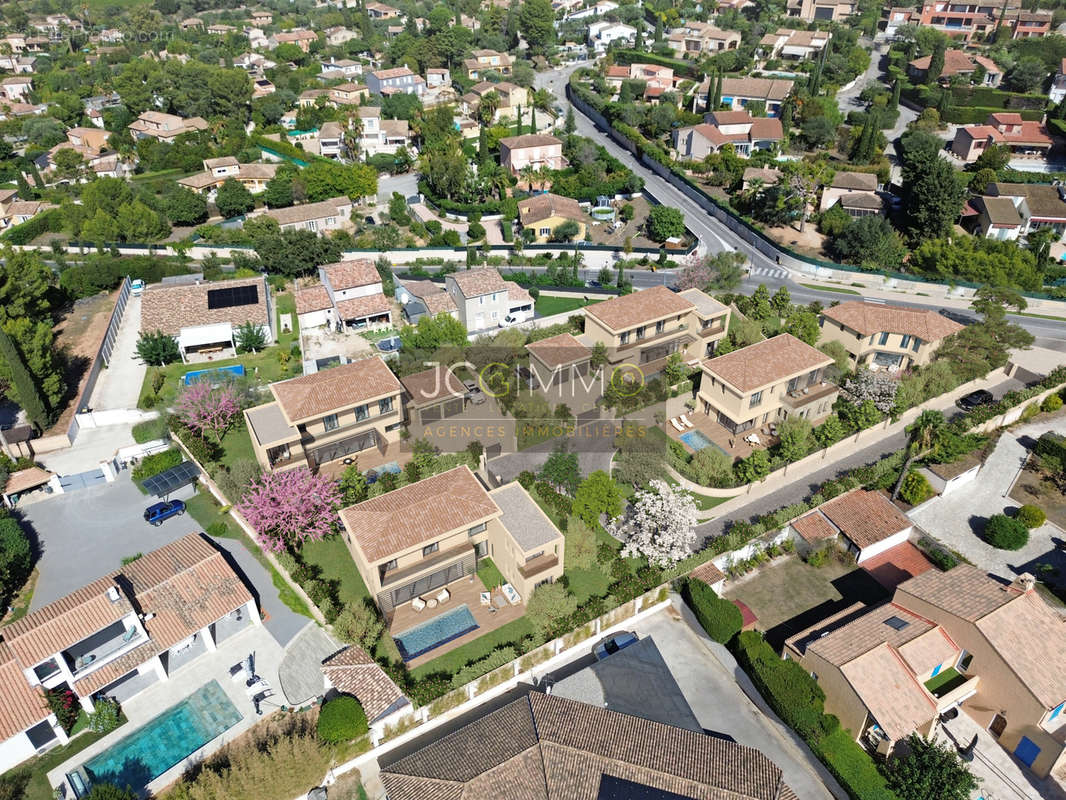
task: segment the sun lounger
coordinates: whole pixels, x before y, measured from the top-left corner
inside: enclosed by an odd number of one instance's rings
[[[686,428],[675,418],[671,418],[670,421],[671,425],[679,432],[683,432]]]
[[[491,596],[490,592],[480,592],[480,604],[484,606],[491,606]]]
[[[450,591],[446,588],[442,588],[442,590],[436,595],[436,599],[441,605],[450,599]]]
[[[679,418],[685,427],[691,428],[695,425],[688,419],[686,415],[682,414]]]
[[[415,597],[411,602],[412,607],[416,612],[420,612],[426,607],[426,603],[423,599],[419,597]]]
[[[518,605],[521,601],[520,596],[514,588],[509,583],[505,583],[501,588],[506,598],[513,605]]]

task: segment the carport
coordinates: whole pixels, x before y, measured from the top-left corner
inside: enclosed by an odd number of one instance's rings
[[[199,476],[199,468],[193,462],[185,461],[178,465],[168,469],[163,472],[145,479],[141,483],[142,488],[147,492],[161,499],[165,499],[170,493],[183,486],[195,483]]]
[[[34,467],[18,471],[10,475],[2,493],[3,502],[6,507],[13,508],[22,494],[37,489],[48,484],[53,476],[53,473],[38,467]]]

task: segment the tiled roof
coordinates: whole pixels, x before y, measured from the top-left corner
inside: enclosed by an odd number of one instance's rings
[[[933,565],[913,543],[906,541],[894,546],[883,552],[871,557],[864,559],[861,566],[879,583],[891,592],[902,582],[933,568]]]
[[[838,530],[823,516],[819,512],[814,511],[793,521],[791,525],[807,543],[813,543],[834,537],[838,534]]]
[[[10,495],[18,493],[47,484],[54,473],[35,466],[30,468],[17,471],[9,476],[6,484],[3,488],[3,494]]]
[[[848,301],[835,306],[823,308],[822,315],[843,324],[864,336],[881,332],[905,334],[921,338],[925,342],[934,342],[962,330],[964,326],[932,310],[925,310],[855,301]]]
[[[939,665],[954,661],[961,651],[959,647],[951,640],[943,629],[939,626],[899,646],[899,652],[910,668],[917,676],[930,671]]]
[[[113,575],[99,579],[27,615],[3,628],[3,637],[21,664],[31,667],[132,613],[133,608],[127,597],[117,588]],[[118,598],[112,602],[107,593],[113,587]]]
[[[400,379],[410,398],[409,402],[415,406],[419,406],[437,401],[447,397],[461,397],[465,395],[467,389],[447,365],[440,364],[427,370],[408,375]]]
[[[150,639],[140,645],[82,678],[75,680],[73,688],[79,696],[87,697],[125,675],[164,651],[157,643]]]
[[[741,391],[750,391],[790,376],[807,372],[831,364],[832,360],[823,353],[786,332],[727,354],[703,361],[704,369]],[[598,306],[591,306],[589,312]]]
[[[969,622],[975,622],[1018,597],[1022,594],[1019,589],[996,581],[979,568],[966,564],[961,564],[947,572],[929,571],[900,584],[897,591],[910,595]]]
[[[394,800],[441,800],[461,797],[465,800],[493,800],[504,797],[520,800],[589,800],[604,796],[602,782],[616,781],[620,791],[642,786],[698,800],[778,800],[786,795],[781,770],[757,750],[718,738],[553,695],[532,692],[382,768],[381,776],[388,795]]]
[[[531,225],[543,220],[553,217],[562,217],[569,220],[580,221],[585,221],[586,216],[580,205],[576,200],[551,193],[543,193],[522,200],[518,203],[519,221],[524,225]]]
[[[500,510],[467,466],[462,466],[400,488],[341,510],[340,518],[370,563],[390,558],[426,541],[431,541],[448,532],[475,525],[485,519],[499,514]]]
[[[822,504],[818,509],[823,514],[852,542],[862,550],[912,526],[911,521],[881,492],[855,489]]]
[[[307,375],[271,384],[270,389],[291,424],[341,409],[353,407],[368,400],[385,395],[398,394],[402,391],[402,386],[380,357],[370,357]]]
[[[222,553],[200,534],[193,533],[144,555],[122,569],[122,573],[131,586],[141,613],[155,616],[144,622],[152,641],[162,650],[167,649],[249,602],[253,598],[243,582],[227,563]]]
[[[725,579],[725,574],[715,565],[713,561],[708,561],[691,571],[690,577],[702,581],[711,586]]]
[[[368,718],[372,722],[394,709],[400,707],[406,699],[400,689],[365,651],[357,645],[351,645],[322,661],[322,672],[337,691],[357,697]]]
[[[999,197],[1023,197],[1033,217],[1044,219],[1066,219],[1066,203],[1059,194],[1058,187],[1046,184],[1028,184],[1000,183],[991,183],[987,190],[988,194]]]
[[[0,740],[5,740],[38,723],[47,718],[50,713],[42,691],[39,687],[31,687],[27,681],[21,667],[6,644],[0,640],[0,697],[4,700],[0,704]]]
[[[304,314],[322,310],[332,307],[332,302],[324,285],[320,284],[300,289],[294,293],[294,297],[297,314]]]
[[[455,311],[457,306],[451,296],[438,285],[428,280],[404,282],[403,286],[412,296],[422,301],[430,315],[435,315],[439,313]]]
[[[901,661],[898,654],[885,643],[840,666],[841,671],[861,700],[888,736],[894,741],[905,738],[936,715],[936,703],[918,683],[916,679]]]
[[[337,301],[336,306],[339,317],[344,320],[359,319],[365,317],[382,314],[391,311],[391,301],[383,294],[379,293]]]
[[[538,147],[542,147],[562,144],[561,140],[553,136],[541,134],[525,134],[520,136],[505,137],[499,140],[500,144],[505,146],[512,151],[519,148]]]
[[[279,225],[292,224],[342,215],[342,209],[351,208],[351,200],[346,197],[338,197],[314,203],[309,203],[282,208],[268,210],[265,214],[278,221]]]
[[[146,287],[142,296],[141,307],[141,332],[150,332],[158,330],[170,335],[178,335],[183,328],[228,322],[235,327],[248,322],[264,325],[268,324],[265,281],[260,277],[213,282],[177,285],[155,284]],[[208,291],[243,286],[254,286],[258,288],[258,301],[254,304],[208,309]]]
[[[469,299],[483,295],[508,290],[508,286],[497,270],[493,268],[479,268],[449,274],[448,279],[455,282],[464,298]]]
[[[515,282],[511,281],[505,281],[508,294],[508,299],[511,304],[532,303],[533,299],[528,291]]]
[[[809,633],[814,635],[806,649],[819,655],[830,663],[840,666],[884,643],[897,648],[937,628],[933,622],[909,611],[900,604],[889,602],[866,611],[859,603],[847,609],[843,615],[837,615],[817,624],[799,636]],[[898,619],[903,627],[889,625],[888,620]],[[864,611],[856,616],[855,611]]]
[[[834,188],[865,191],[876,191],[878,182],[876,174],[845,171],[838,171],[834,176],[830,185]]]
[[[783,101],[789,94],[793,87],[793,82],[788,80],[757,78],[736,78],[724,77],[722,81],[722,95],[728,97],[738,97],[764,99],[775,101]]]
[[[585,310],[587,315],[593,317],[612,331],[621,332],[648,322],[672,315],[684,314],[693,309],[693,303],[663,286],[656,286],[602,302],[587,306]]]
[[[591,350],[583,344],[570,333],[563,333],[539,341],[526,344],[526,349],[547,367],[552,368],[573,363],[587,359],[591,354]]]

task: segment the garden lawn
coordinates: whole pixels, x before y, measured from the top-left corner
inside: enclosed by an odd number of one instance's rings
[[[535,302],[534,310],[537,315],[549,316],[568,312],[603,301],[599,299],[590,300],[587,304],[581,297],[565,297],[541,295]]]
[[[235,462],[242,459],[256,462],[256,457],[246,425],[242,424],[237,427],[231,428],[222,438],[222,445],[223,451],[221,463],[228,467],[232,467]]]
[[[728,500],[732,499],[732,497],[719,497],[699,494],[691,490],[687,490],[694,498],[697,508],[704,511],[708,510]],[[676,479],[668,475],[663,478],[668,484],[675,487],[679,485]]]
[[[517,644],[525,637],[533,633],[533,626],[526,618],[522,617],[507,624],[420,666],[411,671],[411,677],[416,681],[430,674],[441,672],[453,675],[469,663],[484,658],[497,648],[510,644]]]
[[[284,579],[262,552],[238,527],[229,514],[222,514],[219,506],[211,494],[201,489],[196,495],[186,501],[186,509],[206,532],[213,524],[222,523],[226,529],[221,538],[235,540],[245,547],[268,572],[282,602],[295,613],[311,618],[312,614],[304,601]]]
[[[479,562],[477,573],[478,577],[486,588],[490,590],[503,585],[506,581],[504,577],[498,568],[490,558],[486,557]]]
[[[300,555],[307,564],[317,566],[321,571],[322,580],[336,581],[338,586],[338,597],[341,603],[346,605],[362,602],[370,598],[369,592],[356,567],[355,563],[342,538],[338,535],[333,535],[318,541],[305,541],[301,546]]]
[[[87,730],[70,740],[67,744],[53,749],[42,755],[30,760],[15,770],[28,770],[31,776],[21,800],[54,800],[53,791],[48,782],[47,773],[108,734],[104,733],[97,733]],[[122,715],[120,723],[125,724],[127,720]]]
[[[291,348],[292,344],[299,342],[299,326],[294,297],[289,293],[280,293],[275,295],[277,320],[276,330],[278,331],[278,346],[285,348]],[[291,331],[282,333],[281,318],[282,314],[290,314]]]

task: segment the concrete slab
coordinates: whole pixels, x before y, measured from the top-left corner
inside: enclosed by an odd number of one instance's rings
[[[109,366],[101,371],[90,399],[90,406],[95,410],[104,410],[136,408],[147,367],[136,355],[136,344],[139,337],[141,316],[141,296],[130,296],[119,329]]]
[[[322,661],[342,648],[343,644],[337,641],[323,629],[316,625],[307,625],[290,643],[279,669],[280,687],[290,706],[300,706],[324,694],[325,680],[320,668]]]
[[[132,434],[132,425],[126,424],[84,429],[80,430],[74,446],[68,449],[55,451],[41,455],[38,459],[46,468],[61,475],[86,471],[99,466],[100,462],[113,458],[118,449],[135,444]]]

